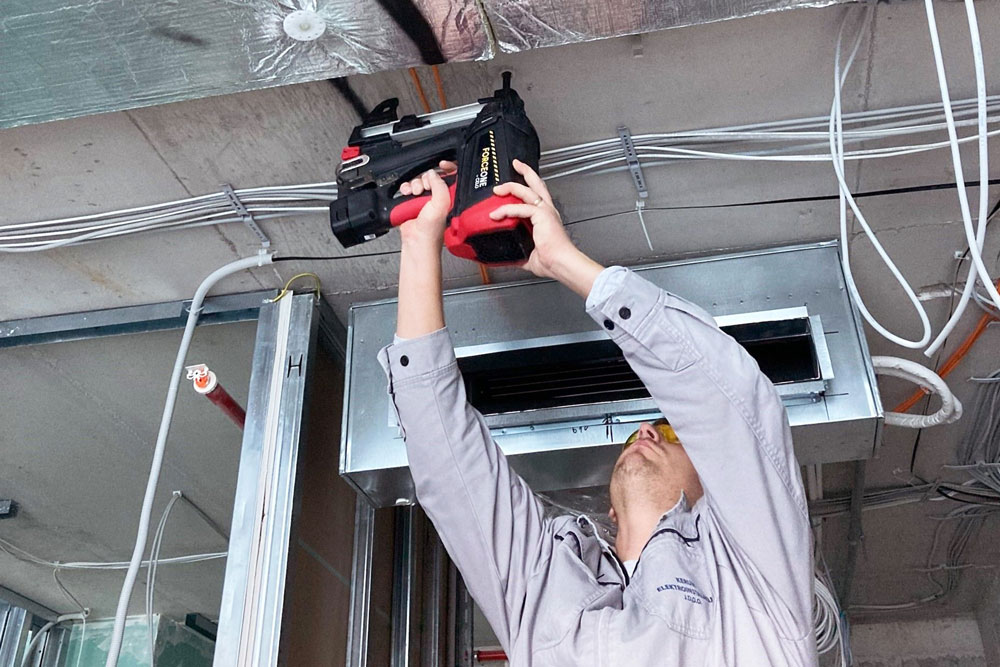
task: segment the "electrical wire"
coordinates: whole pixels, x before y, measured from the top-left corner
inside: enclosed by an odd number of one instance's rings
[[[201,226],[242,222],[226,193],[222,192],[112,212],[0,226],[0,252],[35,252],[140,233],[197,228]],[[823,162],[832,160],[833,153],[797,154],[798,149],[822,146],[811,142],[829,134],[822,129],[829,121],[828,116],[700,130],[632,135],[645,167],[671,163],[681,159],[739,159]],[[896,138],[940,131],[946,127],[939,103],[934,103],[842,114],[844,143]],[[236,189],[236,196],[258,221],[277,219],[291,215],[323,213],[338,194],[335,181],[293,185]],[[627,168],[619,139],[613,138],[549,150],[542,154],[540,173],[549,180],[575,173],[600,173]],[[950,146],[950,140],[921,144],[888,146],[844,153],[845,160],[891,157]],[[969,116],[977,111],[978,99],[956,101],[952,106],[957,128],[975,123]],[[988,134],[1000,133],[1000,96],[986,97]],[[977,135],[959,138],[960,143],[976,140]],[[778,147],[756,148],[780,143]]]
[[[175,489],[166,505],[159,521],[150,550],[150,565],[147,571],[145,598],[145,607],[149,646],[150,666],[155,667],[155,643],[153,627],[153,612],[155,595],[154,590],[157,564],[159,557],[163,534],[165,529],[166,523],[175,504],[182,496],[181,491]]]
[[[35,556],[6,540],[0,537],[0,550],[20,561],[51,569],[55,572],[62,570],[125,570],[129,568],[130,561],[98,562],[63,562],[46,560]],[[163,558],[158,561],[158,565],[188,564],[226,558],[228,552],[214,552]],[[56,583],[73,603],[82,608],[78,600],[68,592],[55,574]],[[144,559],[139,566],[144,568],[150,566],[150,561]]]
[[[987,217],[987,194],[984,190],[984,185],[988,179],[988,155],[987,138],[981,129],[985,127],[986,105],[986,87],[982,48],[976,14],[972,0],[964,0],[970,32],[977,85],[977,102],[980,132],[979,141],[980,188],[979,229],[974,229],[965,184],[960,149],[953,117],[946,75],[932,0],[925,0],[925,8],[943,107],[946,121],[956,181],[961,185],[957,190],[967,242],[975,272],[971,271],[957,312],[963,311],[968,302],[968,294],[974,286],[976,274],[983,284],[996,307],[1000,309],[1000,292],[994,286],[981,254]],[[945,329],[950,330],[957,318],[953,316]]]
[[[834,97],[828,126],[830,151],[833,156],[832,162],[839,186],[839,210],[841,245],[841,258],[847,287],[861,315],[877,333],[898,345],[909,348],[923,348],[930,340],[932,332],[925,308],[881,244],[851,194],[845,176],[841,90],[863,40],[873,19],[875,2],[869,0],[863,23],[859,29],[842,74],[840,66],[841,48],[844,31],[851,15],[846,13],[838,33],[835,52],[834,83]],[[912,304],[921,322],[922,334],[918,341],[903,338],[889,331],[872,315],[862,298],[855,282],[850,262],[847,211],[848,204],[878,254]]]
[[[290,287],[294,281],[302,278],[309,277],[315,281],[314,290],[317,300],[321,295],[321,280],[317,274],[310,272],[303,272],[293,276],[287,281],[282,289],[274,298],[269,300],[270,303],[275,303],[283,298],[290,293]]]
[[[121,648],[129,602],[148,535],[150,516],[174,409],[178,389],[187,353],[206,295],[216,282],[233,273],[272,263],[272,254],[261,254],[255,257],[244,258],[224,265],[206,277],[196,291],[189,309],[189,314],[170,380],[142,506],[134,549],[118,601],[111,641],[105,667],[116,667]]]
[[[988,144],[985,130],[987,122],[986,101],[986,87],[982,56],[975,13],[971,3],[967,1],[966,6],[974,56],[977,87],[977,101],[979,144],[980,189],[979,196],[979,222],[975,236],[975,241],[970,240],[969,251],[975,245],[980,254],[984,244],[987,225],[995,210],[987,215],[988,197],[988,189],[985,185],[988,181]],[[933,355],[957,324],[964,313],[975,287],[978,271],[969,271],[957,310],[951,315],[939,334],[925,352],[927,356]],[[939,80],[943,91],[948,90],[944,78],[943,64],[939,61],[940,50],[936,38],[937,32],[933,16],[933,8],[928,10],[928,22],[932,35],[932,42],[935,46],[935,58],[938,65]],[[961,180],[960,161],[956,166],[956,180]],[[971,226],[971,213],[965,230]],[[963,208],[963,224],[967,211]],[[987,276],[986,283],[991,284]]]

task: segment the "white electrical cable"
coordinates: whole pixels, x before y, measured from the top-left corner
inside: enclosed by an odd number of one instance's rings
[[[977,276],[984,282],[996,306],[1000,309],[1000,297],[982,262],[981,252],[984,244],[986,231],[989,187],[987,120],[986,84],[982,50],[975,9],[971,0],[965,0],[966,9],[972,44],[977,90],[977,99],[979,146],[979,197],[978,224],[974,237],[971,233],[972,224],[962,170],[961,158],[956,146],[952,145],[952,154],[962,209],[963,221],[975,270],[970,270],[957,307],[937,337],[924,353],[929,357],[933,356],[951,333],[964,313],[974,290]],[[932,5],[927,0],[926,9],[942,95],[947,117],[949,101],[946,82]],[[954,129],[949,125],[949,138],[954,140]]]
[[[932,370],[910,360],[888,356],[872,356],[872,362],[876,375],[884,375],[908,380],[928,389],[940,397],[942,404],[939,410],[932,415],[912,415],[894,412],[884,412],[885,424],[917,429],[955,422],[962,417],[962,406],[943,379]]]
[[[182,496],[182,491],[176,490],[172,492],[171,497],[164,509],[158,524],[150,551],[149,566],[147,570],[145,601],[145,606],[149,646],[150,664],[153,665],[155,645],[153,626],[154,593],[156,573],[163,536],[168,518],[175,504]]]
[[[22,561],[55,570],[126,570],[130,566],[130,561],[102,562],[68,562],[50,561],[39,558],[0,537],[0,550]],[[212,553],[196,554],[164,558],[158,560],[158,565],[186,564],[227,558],[228,552],[214,552]],[[151,563],[147,560],[141,562],[141,567],[148,567]]]
[[[42,626],[39,630],[32,638],[25,650],[20,665],[22,667],[28,667],[32,658],[32,654],[35,648],[43,637],[56,625],[71,620],[79,620],[86,621],[87,612],[76,612],[59,616],[53,621],[51,621]]]
[[[116,667],[120,653],[130,598],[142,559],[149,531],[150,516],[174,409],[179,385],[183,373],[186,356],[205,297],[216,282],[234,273],[272,263],[273,254],[262,254],[229,263],[211,273],[198,287],[190,305],[189,314],[170,380],[142,506],[134,549],[118,601],[113,632],[105,667]]]
[[[840,59],[842,39],[850,14],[846,15],[839,29],[836,45],[834,76],[834,98],[829,121],[829,136],[830,152],[834,156],[832,162],[839,186],[839,209],[842,264],[847,287],[862,316],[876,332],[896,344],[910,348],[922,348],[931,338],[931,325],[924,306],[883,247],[852,196],[844,174],[841,97],[841,90],[874,14],[874,2],[869,2],[864,21],[859,30],[849,57],[841,74]],[[847,218],[847,204],[849,204],[856,218],[882,260],[906,294],[918,315],[923,331],[921,338],[915,341],[903,338],[889,331],[873,316],[862,299],[851,270]]]

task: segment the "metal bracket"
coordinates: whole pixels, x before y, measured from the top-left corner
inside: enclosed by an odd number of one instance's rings
[[[627,127],[622,126],[617,129],[619,135],[629,171],[637,191],[638,198],[636,202],[636,210],[645,239],[650,250],[654,250],[643,216],[643,212],[648,194],[640,162],[637,155],[630,131]]]
[[[233,207],[241,218],[244,224],[257,236],[260,241],[262,246],[262,250],[270,247],[270,241],[268,237],[257,224],[252,215],[241,202],[230,184],[223,184],[222,187],[224,193]]]

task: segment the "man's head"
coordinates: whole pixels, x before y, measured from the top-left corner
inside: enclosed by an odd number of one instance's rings
[[[661,514],[675,506],[682,490],[692,504],[703,494],[698,474],[673,430],[664,418],[651,423],[641,423],[639,428],[627,441],[615,465],[610,483],[611,509],[609,514],[614,522],[633,512],[654,512]]]

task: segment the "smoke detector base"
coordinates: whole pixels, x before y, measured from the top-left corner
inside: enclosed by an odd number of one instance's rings
[[[290,37],[298,41],[313,41],[319,38],[325,32],[326,22],[318,13],[308,10],[296,10],[287,15],[283,21],[284,32]]]

